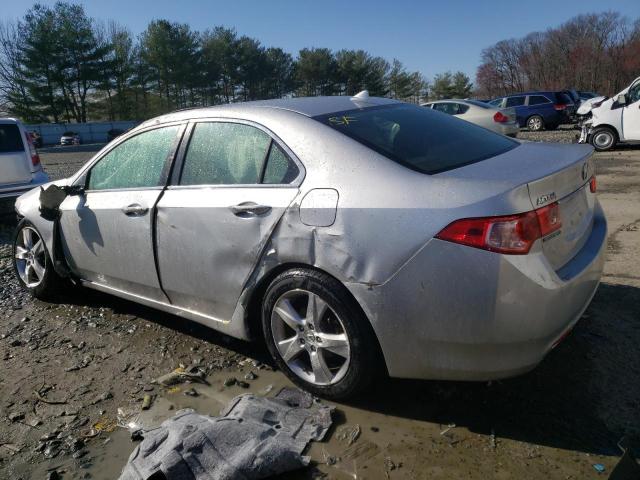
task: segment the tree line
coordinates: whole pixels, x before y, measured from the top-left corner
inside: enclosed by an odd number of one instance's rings
[[[640,18],[633,22],[615,12],[606,12],[599,14],[578,15],[556,28],[541,32],[534,32],[522,38],[503,40],[485,49],[482,53],[482,61],[476,74],[477,94],[483,97],[491,97],[529,90],[549,90],[570,88],[612,95],[626,86],[634,78],[640,75]]]
[[[280,48],[263,46],[259,40],[238,33],[232,28],[220,26],[200,32],[192,30],[189,25],[160,19],[152,21],[140,35],[134,36],[130,30],[113,21],[102,22],[88,16],[81,5],[61,1],[51,6],[36,4],[19,20],[0,24],[0,110],[19,117],[28,122],[85,122],[91,120],[116,120],[145,119],[174,109],[289,96],[352,95],[364,89],[376,96],[386,96],[416,103],[432,98],[469,96],[473,88],[469,78],[461,72],[438,74],[430,84],[420,72],[410,72],[395,58],[391,62],[362,50],[332,50],[325,48],[303,48],[296,57]]]

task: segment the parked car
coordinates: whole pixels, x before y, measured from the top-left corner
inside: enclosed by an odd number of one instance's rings
[[[422,106],[433,109],[440,112],[449,114],[504,135],[512,137],[516,137],[519,130],[519,126],[516,120],[514,109],[506,110],[502,110],[482,102],[474,100],[468,100],[450,99],[424,103],[423,102]]]
[[[497,108],[515,108],[517,119],[520,127],[525,127],[532,131],[549,130],[555,129],[561,124],[570,122],[576,108],[574,104],[567,94],[560,92],[542,91],[544,92],[528,92],[510,95],[492,100],[488,103]]]
[[[234,104],[175,112],[143,123],[106,146],[73,176],[20,197],[16,208],[22,218],[15,232],[14,261],[19,282],[37,297],[56,298],[56,288],[70,275],[76,283],[192,319],[241,339],[262,338],[278,366],[299,386],[327,398],[344,398],[363,390],[383,371],[394,377],[489,381],[530,371],[569,332],[590,303],[602,275],[607,223],[596,196],[591,146],[520,142],[431,109],[361,93],[354,97],[293,98]]]
[[[5,204],[10,203],[11,208],[16,198],[34,187],[49,182],[47,175],[43,172],[39,157],[34,146],[30,135],[19,121],[13,118],[0,118],[0,199]]]
[[[125,133],[125,130],[119,129],[110,129],[107,133],[107,142],[110,142],[124,133]]]
[[[39,133],[35,131],[30,131],[29,134],[31,138],[33,145],[37,148],[41,148],[43,145],[42,137]]]
[[[66,131],[68,132],[64,132],[60,139],[60,144],[63,145],[76,145],[80,144],[80,138],[79,134],[72,131]]]
[[[619,143],[633,143],[640,142],[640,77],[638,77],[626,88],[611,98],[605,97],[595,97],[586,102],[578,112],[586,118],[583,122],[579,143],[591,143],[596,150],[601,151],[612,150]]]

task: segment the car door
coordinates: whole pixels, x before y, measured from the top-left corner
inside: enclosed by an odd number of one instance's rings
[[[244,286],[280,218],[297,194],[303,169],[283,145],[258,125],[243,122],[215,121],[203,121],[193,125],[190,139],[181,156],[181,173],[167,189],[158,205],[157,227],[159,272],[163,288],[175,306],[221,321],[230,320]]]
[[[61,228],[65,255],[71,267],[81,278],[109,288],[157,301],[167,301],[160,287],[155,260],[153,233],[155,206],[167,181],[168,173],[184,124],[174,124],[140,132],[118,143],[93,164],[83,176],[85,188],[85,194],[67,197],[61,206]]]
[[[630,87],[626,96],[627,101],[622,113],[623,127],[623,136],[625,141],[640,141],[640,81]]]

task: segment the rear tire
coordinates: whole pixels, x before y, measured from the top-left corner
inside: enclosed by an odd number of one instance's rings
[[[15,230],[12,253],[14,271],[21,286],[35,297],[41,300],[52,300],[58,297],[62,285],[66,285],[67,281],[58,275],[54,270],[52,261],[41,234],[29,220],[24,219],[18,223]]]
[[[527,126],[530,131],[540,131],[544,130],[544,121],[542,117],[538,115],[533,115],[527,119]]]
[[[616,134],[611,128],[605,127],[596,127],[590,137],[590,142],[596,151],[608,151],[614,149],[617,143],[618,139]]]
[[[376,375],[382,370],[377,341],[370,325],[359,307],[342,284],[329,275],[310,269],[299,268],[287,271],[277,276],[268,287],[263,298],[262,311],[262,323],[264,338],[268,349],[276,364],[295,384],[317,396],[337,400],[352,397],[370,386]]]

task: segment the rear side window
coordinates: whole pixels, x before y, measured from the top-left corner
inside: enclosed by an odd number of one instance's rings
[[[288,184],[297,178],[299,171],[297,166],[275,142],[272,142],[264,173],[263,183],[268,184]]]
[[[20,151],[24,152],[24,147],[18,126],[14,124],[6,124],[4,125],[0,125],[0,153],[16,152]]]
[[[457,115],[464,114],[469,108],[469,106],[454,102],[445,102],[443,103],[439,103],[433,104],[433,109],[438,111],[452,115]]]
[[[144,132],[129,138],[111,150],[89,171],[88,190],[98,190],[132,188],[143,188],[161,186],[163,181],[163,173],[168,157],[173,150],[179,126],[171,126]]]
[[[516,97],[508,97],[506,101],[506,107],[515,107],[524,105],[525,101],[525,97],[523,96],[518,96]]]
[[[533,96],[529,96],[529,105],[537,105],[550,103],[550,100],[546,97],[542,95],[531,95]]]
[[[268,134],[257,128],[245,124],[216,122],[204,122],[197,124],[192,135],[185,158],[180,183],[181,185],[254,184],[259,183],[262,168],[271,140]]]
[[[404,104],[398,104],[338,112],[313,118],[346,135],[362,144],[411,169],[423,173],[432,174],[464,166],[508,151],[520,145],[513,140],[451,116],[444,116],[419,106]]]
[[[570,96],[564,93],[556,93],[556,98],[558,103],[561,104],[571,104],[574,102],[573,101]]]

